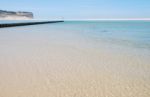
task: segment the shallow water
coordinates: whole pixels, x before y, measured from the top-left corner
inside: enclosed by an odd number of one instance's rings
[[[53,96],[58,97],[126,97],[149,97],[150,95],[150,37],[150,21],[82,21],[67,21],[63,23],[48,24],[28,26],[5,28],[0,29],[0,96],[3,97],[44,97],[49,97]]]
[[[72,30],[74,32],[78,32],[84,36],[82,37],[87,37],[96,41],[101,41],[106,42],[104,41],[111,43],[119,45],[131,46],[135,47],[139,48],[138,47],[150,49],[150,21],[67,21],[63,23],[53,24],[54,25],[49,24],[43,25],[45,26],[40,25],[41,27],[42,28],[38,29],[32,26],[31,26],[27,28],[33,27],[33,29],[31,28],[33,30],[39,30],[39,34],[40,33],[40,29],[44,29],[47,30],[46,32],[54,30],[52,31],[54,31],[58,29],[62,29],[62,31],[68,30]],[[33,22],[28,20],[29,21],[0,21],[0,23],[8,23],[25,22]],[[39,27],[38,25],[37,27]],[[34,33],[33,31],[32,33]]]

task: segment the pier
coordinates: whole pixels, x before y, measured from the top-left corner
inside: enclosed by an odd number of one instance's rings
[[[10,23],[0,24],[0,28],[10,27],[23,26],[34,25],[45,24],[54,23],[65,22],[63,21],[41,21],[39,22],[30,22],[16,23]]]

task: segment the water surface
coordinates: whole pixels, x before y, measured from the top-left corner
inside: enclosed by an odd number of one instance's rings
[[[149,97],[150,95],[150,37],[150,21],[67,21],[60,23],[26,26],[3,28],[0,29],[0,96],[3,97],[70,97],[139,97]]]

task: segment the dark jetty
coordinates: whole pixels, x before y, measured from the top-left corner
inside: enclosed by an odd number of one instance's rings
[[[45,21],[41,22],[32,22],[18,23],[10,23],[4,24],[0,24],[0,28],[11,27],[21,26],[34,25],[43,24],[54,23],[65,22],[63,21]]]

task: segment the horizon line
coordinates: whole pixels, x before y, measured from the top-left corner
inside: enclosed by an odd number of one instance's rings
[[[85,21],[90,20],[88,21],[99,20],[146,20],[150,21],[150,18],[120,18],[116,19],[118,18],[114,19],[113,18],[111,19],[104,18],[100,19],[67,19],[63,18],[65,19],[60,18],[54,19],[35,19],[37,18],[31,20],[58,20],[71,21]]]
[[[103,18],[103,19],[60,19],[60,18],[57,18],[57,19],[47,19],[45,18],[45,19],[40,19],[40,18],[38,19],[38,18],[35,18],[35,19],[14,19],[14,20],[49,20],[50,21],[50,20],[64,20],[64,21],[96,21],[96,20],[102,20],[102,21],[104,20],[105,21],[106,20],[107,21],[108,20],[114,21],[115,20],[116,21],[116,20],[147,20],[147,21],[150,21],[150,18],[118,18],[118,19],[107,19],[107,18]],[[0,20],[7,20],[7,19],[0,19]],[[13,20],[13,19],[10,19],[10,20]],[[8,19],[9,20],[9,19]]]

